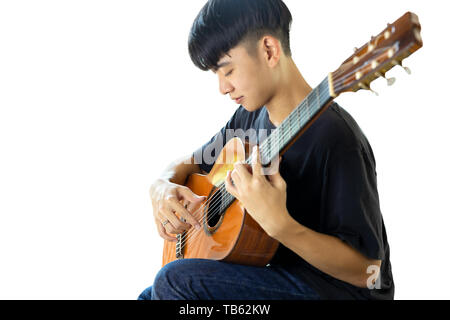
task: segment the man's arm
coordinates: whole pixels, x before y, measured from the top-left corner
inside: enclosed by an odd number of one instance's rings
[[[192,207],[190,205],[194,205],[205,198],[195,194],[187,187],[183,185],[190,174],[201,172],[200,166],[194,162],[194,157],[190,155],[174,161],[166,168],[158,179],[152,183],[149,191],[153,209],[153,213],[158,232],[162,238],[171,241],[178,240],[170,234],[179,234],[184,232],[194,225],[197,229],[201,228],[197,217],[190,211]],[[181,221],[174,212],[178,213],[186,221]],[[188,208],[184,208],[186,203],[189,204]]]
[[[176,160],[170,163],[169,165],[163,172],[158,180],[162,180],[181,185],[184,185],[188,176],[194,173],[203,173],[199,165],[194,162],[194,157],[191,155],[189,155]]]
[[[296,253],[309,263],[321,271],[341,280],[352,284],[358,287],[367,287],[375,283],[367,283],[369,278],[374,280],[378,277],[381,260],[374,260],[366,257],[340,239],[336,237],[317,232],[302,225],[295,221],[289,214],[279,215],[285,219],[278,219],[280,226],[279,231],[274,234],[274,237],[284,245]],[[369,270],[376,271],[377,276],[373,277],[372,273],[368,273]]]
[[[226,189],[241,202],[251,216],[266,232],[270,236],[279,241],[316,268],[338,279],[352,284],[359,287],[368,287],[367,280],[377,278],[367,272],[369,266],[376,266],[370,270],[378,271],[382,261],[368,258],[343,241],[336,237],[314,231],[298,223],[289,213],[286,206],[286,182],[278,171],[271,175],[265,176],[260,161],[259,152],[255,147],[253,157],[251,174],[248,169],[248,165],[243,162],[235,163],[233,171],[229,171],[225,182]]]

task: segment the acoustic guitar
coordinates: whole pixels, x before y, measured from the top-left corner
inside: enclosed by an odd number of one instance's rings
[[[185,185],[195,193],[207,197],[203,202],[193,207],[185,206],[202,225],[201,229],[191,228],[182,234],[178,234],[176,242],[164,241],[163,266],[177,259],[194,258],[201,258],[219,260],[246,265],[263,266],[268,264],[279,246],[278,241],[268,236],[246,211],[239,201],[226,191],[224,182],[228,170],[232,170],[236,161],[243,161],[248,164],[252,162],[250,145],[236,137],[227,142],[218,156],[211,171],[207,175],[193,174],[187,177]],[[407,57],[422,47],[421,26],[416,14],[408,12],[395,22],[389,25],[380,33],[363,46],[355,49],[354,54],[342,63],[336,71],[329,73],[326,77],[259,146],[261,162],[266,165],[286,151],[330,105],[337,96],[344,92],[356,92],[362,89],[371,90],[370,83],[380,77],[384,78],[387,71],[396,66],[401,66],[410,74],[409,68],[402,66],[402,61]],[[393,78],[387,79],[389,86],[394,82]]]

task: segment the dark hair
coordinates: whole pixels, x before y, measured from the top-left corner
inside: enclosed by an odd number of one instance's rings
[[[292,21],[291,13],[282,0],[209,0],[200,11],[193,23],[189,36],[188,45],[190,57],[195,65],[202,70],[217,69],[217,64],[222,56],[239,44],[244,43],[249,54],[254,55],[253,49],[255,49],[257,41],[267,34],[275,37],[280,41],[283,51],[287,56],[291,56],[289,34]]]

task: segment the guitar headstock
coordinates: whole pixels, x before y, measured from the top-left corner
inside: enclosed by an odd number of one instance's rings
[[[370,83],[374,80],[380,77],[385,77],[386,72],[395,66],[401,66],[410,74],[410,70],[406,67],[402,66],[402,61],[423,46],[423,42],[420,34],[421,26],[417,15],[411,12],[407,12],[403,16],[393,23],[388,25],[379,35],[372,37],[370,41],[360,48],[355,48],[354,54],[347,59],[338,69],[330,74],[330,88],[332,88],[332,95],[335,97],[344,92],[355,92],[361,89],[365,89],[370,90]],[[389,86],[393,83],[395,79],[387,79]]]

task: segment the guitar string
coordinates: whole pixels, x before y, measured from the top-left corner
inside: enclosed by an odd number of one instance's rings
[[[205,217],[203,210],[206,205],[208,205],[209,218],[206,219],[206,223],[210,221],[214,216],[221,212],[221,204],[225,201],[230,199],[234,197],[226,191],[225,183],[221,183],[221,185],[217,189],[218,191],[213,195],[209,201],[207,201],[195,211],[192,215],[198,220],[199,217],[196,217],[197,213],[200,212],[200,218],[203,220]],[[181,244],[182,249],[188,240],[194,240],[194,236],[202,229],[193,229],[192,231],[188,231],[185,235],[183,235],[184,238]],[[265,152],[264,146],[267,142],[270,136],[265,140],[264,140],[259,150],[264,150],[260,154],[265,157],[269,156],[270,149]],[[280,145],[280,139],[284,141],[286,137],[290,134],[290,130],[288,130],[277,137],[279,141],[273,141]],[[324,91],[318,95],[319,103],[324,97],[329,98],[328,91]],[[308,102],[306,97],[299,107],[299,109],[305,109]],[[309,116],[311,118],[310,114],[306,116],[306,109],[302,116],[300,116],[300,122],[306,119],[305,118]],[[252,154],[247,160],[247,164],[251,164],[252,158]],[[218,194],[222,194],[225,189],[225,195],[214,197]]]
[[[224,199],[236,198],[226,191],[225,183],[221,183],[220,187],[217,188],[221,191],[225,188],[225,196],[218,199],[214,202],[213,197],[214,199],[215,193],[209,202],[213,202],[214,203],[209,206],[214,207],[218,201],[220,206]],[[183,238],[180,244],[181,251],[186,244],[188,240],[195,240],[195,237],[199,235],[198,231],[202,229],[193,231],[189,235],[189,231],[181,237]],[[333,83],[335,90],[340,90],[346,86],[340,86],[347,78],[351,76],[351,74],[348,75],[335,83]],[[221,212],[221,209],[215,211],[217,212],[212,213],[209,218],[206,219],[206,224],[217,214]],[[281,138],[283,139],[290,133],[288,132],[284,133],[283,132]],[[301,103],[301,104],[298,108],[304,107],[304,104],[308,97]],[[252,156],[251,155],[246,162],[248,165],[250,161],[251,163]],[[197,213],[205,205],[202,205],[193,215]],[[319,97],[319,102],[323,96],[322,92]],[[201,218],[205,218],[201,211],[200,212]],[[260,149],[262,149],[266,140],[265,140],[262,145]],[[357,70],[361,68],[366,66],[365,64],[364,66],[360,66]],[[263,152],[262,155],[267,156]],[[278,136],[279,141],[281,136]],[[299,120],[302,120],[301,116]],[[217,207],[213,209],[217,209]],[[331,75],[335,76],[334,74]]]
[[[345,87],[345,85],[344,82],[355,73],[360,69],[367,66],[367,64],[361,66],[356,69],[356,72],[350,73],[346,76],[342,78],[334,83],[333,84],[335,91],[338,91]],[[341,71],[336,74],[332,73],[332,79],[337,76],[343,73],[345,71]],[[341,86],[341,84],[344,84],[344,85]],[[391,60],[393,60],[392,57]]]
[[[225,196],[220,199],[218,199],[215,204],[214,200],[210,200],[214,203],[208,205],[212,208],[211,209],[207,211],[211,214],[209,218],[207,218],[206,222],[209,222],[216,214],[221,212],[219,207],[219,211],[217,213],[217,206],[214,205],[218,202],[219,202],[219,206],[224,199],[229,200],[227,199],[235,198],[226,191],[226,187],[225,189]],[[185,245],[188,240],[192,240],[195,238],[193,237],[197,232],[198,231],[202,231],[197,229],[192,231],[188,231],[186,235],[182,236],[186,239],[181,243],[181,248],[184,248]],[[289,133],[290,132],[284,132],[282,136],[278,136],[279,141],[281,137],[283,140]],[[223,182],[217,189],[222,192],[224,186]],[[324,92],[320,94],[319,99],[319,103],[322,98],[323,98],[325,93],[327,92]],[[298,107],[300,108],[305,107],[304,103],[303,103]],[[262,145],[260,149],[264,150],[263,147],[264,143],[268,140],[265,140]],[[201,214],[203,212],[199,212],[202,217],[200,218],[204,219],[204,215]],[[193,214],[196,214],[200,209],[204,209],[201,207]],[[247,160],[247,164],[249,164],[251,157]],[[264,155],[262,156],[267,156],[267,152],[266,155],[264,152],[260,154]],[[215,208],[216,212],[211,213],[211,211]],[[304,119],[304,117],[300,117],[300,120]],[[218,195],[221,192],[217,192]],[[213,199],[215,195],[215,193],[212,198]]]
[[[344,73],[346,71],[339,69],[334,72],[332,72],[333,75],[338,76]],[[379,48],[377,47],[373,49],[373,52],[379,51],[383,49],[384,48]],[[370,60],[369,59],[365,65],[367,65],[369,61],[372,61],[375,59],[373,58]],[[392,58],[392,57],[387,60],[388,62],[389,60],[389,62],[395,59]],[[375,43],[375,46],[377,46],[377,43]],[[352,60],[350,60],[346,63],[348,63]],[[378,39],[377,40],[378,42]]]
[[[345,87],[345,82],[348,78],[352,76],[352,74],[350,74],[342,78],[334,83],[333,82],[333,87],[335,91],[338,91]],[[358,70],[361,68],[356,69]]]
[[[221,192],[216,192],[210,200],[211,203],[207,205],[211,207],[208,211],[213,209],[217,211],[219,205],[220,206],[223,201],[224,197],[217,196],[218,199],[214,199],[214,196],[221,193],[225,187],[223,182],[218,189]],[[346,79],[353,74],[349,74],[349,75],[343,78],[335,83],[333,83],[335,90],[340,90],[346,86],[340,86]],[[181,247],[182,249],[187,241],[193,239],[192,233],[196,233],[202,229],[188,232],[184,236],[185,240]],[[196,213],[200,211],[200,215],[202,220],[204,217],[201,210],[208,202],[204,204],[197,211],[193,213],[194,218]],[[217,213],[220,213],[220,207],[218,212],[210,213],[210,217],[206,221],[206,223],[210,221]],[[305,107],[305,103],[307,102],[308,97],[300,104],[299,108]],[[289,133],[288,131],[281,136],[278,137],[279,140],[285,138]],[[320,93],[319,100],[324,97],[324,93],[326,95],[326,91],[322,93]],[[227,200],[233,197],[229,197],[229,193],[225,191],[226,192],[225,196]],[[339,72],[335,74],[332,72],[332,76],[340,75],[343,71]],[[367,65],[362,65],[355,70],[368,66]],[[260,148],[263,149],[264,143],[268,140],[265,140]],[[267,154],[262,153],[263,156],[267,156]],[[250,161],[247,161],[248,165]],[[302,120],[302,117],[299,119]]]
[[[214,194],[209,202],[214,202],[208,206],[212,207],[207,211],[210,213],[210,217],[205,221],[208,222],[217,214],[221,212],[221,208],[217,208],[224,200],[224,199],[228,200],[235,197],[227,193],[224,183],[220,183],[222,184],[216,189],[219,191],[223,191],[225,187],[225,196],[217,197],[220,199],[213,199],[216,194]],[[188,240],[193,240],[193,235],[197,233],[202,230],[194,229],[196,230],[189,231],[184,235],[185,241],[181,243],[181,248],[183,248],[185,244]],[[204,206],[208,204],[208,201],[203,205],[196,211],[193,214],[196,219],[198,219],[195,215],[200,211],[200,214],[202,221],[204,217],[201,210]],[[288,132],[283,132],[284,135],[278,136],[278,140],[283,139],[284,142],[285,137],[290,133]],[[319,97],[319,104],[322,97],[326,96],[326,92],[322,92]],[[247,161],[247,164],[251,163],[252,156],[251,155]],[[268,140],[264,140],[262,144],[261,148],[263,151],[264,144]],[[264,156],[268,156],[269,151],[265,153],[260,153]],[[304,102],[298,107],[305,107]],[[305,116],[301,116],[300,121],[305,119]],[[217,192],[218,195],[222,192]],[[217,210],[213,213],[212,210]]]
[[[378,48],[378,43],[381,39],[378,35],[375,40],[375,43],[372,43],[372,39],[369,43],[365,44],[368,46],[373,44],[374,48],[372,52],[374,53],[381,50],[382,51],[384,50],[386,54],[386,50],[384,49],[388,48],[393,49],[393,47],[382,47]],[[337,70],[336,76],[337,75],[339,75],[345,72],[344,70]],[[396,60],[392,57],[391,57],[387,60],[390,64],[391,61]],[[369,62],[370,61],[374,61],[374,58],[372,58],[365,64],[366,66]],[[368,53],[369,51],[365,52]],[[357,58],[361,59],[360,57]],[[362,48],[361,46],[360,50]],[[396,52],[398,53],[398,51]],[[398,54],[396,55],[398,56]],[[355,57],[357,57],[356,55]],[[348,62],[350,62],[349,60]]]

